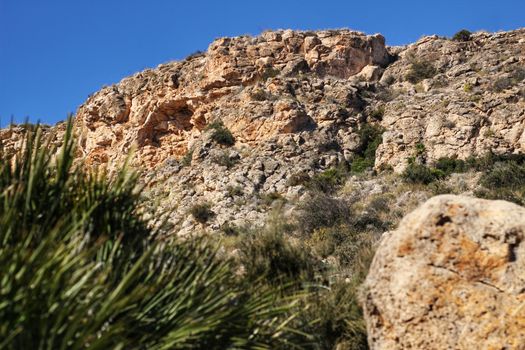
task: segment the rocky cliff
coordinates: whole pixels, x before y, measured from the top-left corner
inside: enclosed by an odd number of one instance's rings
[[[108,164],[113,167],[133,153],[132,164],[143,170],[143,179],[150,184],[150,194],[160,201],[163,207],[174,209],[172,220],[181,232],[188,232],[199,225],[187,212],[196,203],[207,203],[214,215],[206,224],[214,230],[229,222],[236,224],[262,222],[271,205],[264,205],[268,198],[281,198],[288,203],[283,209],[294,209],[294,203],[305,195],[305,181],[321,172],[342,165],[363,169],[356,163],[371,160],[376,172],[391,169],[400,173],[412,158],[422,164],[429,164],[442,157],[466,158],[491,152],[499,154],[523,153],[525,146],[525,29],[496,33],[477,33],[461,40],[452,40],[435,36],[425,37],[413,44],[401,47],[387,47],[381,35],[368,35],[350,30],[306,31],[268,31],[256,37],[244,36],[213,41],[206,52],[194,54],[182,61],[169,63],[138,73],[94,94],[78,110],[74,121],[81,155],[90,164]],[[8,143],[16,144],[17,132],[9,131]],[[382,133],[379,143],[373,138]]]
[[[303,131],[319,129],[340,119],[345,107],[360,107],[353,104],[357,90],[348,88],[347,79],[360,72],[368,65],[387,65],[390,59],[383,37],[342,30],[340,31],[302,32],[285,31],[267,32],[258,37],[221,38],[212,43],[206,53],[196,54],[181,62],[173,62],[137,74],[99,92],[92,96],[78,110],[76,122],[82,136],[82,148],[87,158],[95,162],[114,162],[129,152],[134,144],[137,148],[136,162],[150,167],[160,165],[168,158],[179,159],[195,145],[207,124],[220,119],[234,135],[238,146],[246,145],[254,147],[276,136],[299,134]]]
[[[375,241],[382,237],[363,291],[363,302],[370,346],[375,349],[433,349],[456,348],[523,349],[523,333],[523,208],[504,202],[489,202],[471,197],[507,199],[525,205],[525,29],[496,33],[463,33],[454,40],[430,35],[408,46],[388,47],[382,35],[369,35],[349,30],[309,31],[268,31],[257,37],[222,38],[214,41],[206,52],[140,72],[94,94],[77,110],[73,128],[78,140],[78,157],[89,166],[119,167],[127,158],[140,174],[145,196],[170,213],[170,235],[205,231],[243,241],[244,226],[262,226],[272,211],[277,211],[288,220],[280,225],[303,243],[304,251],[313,252],[316,268],[328,293],[330,311],[341,309],[349,314],[336,320],[328,312],[325,328],[334,331],[334,322],[344,324],[333,335],[338,349],[351,348],[356,338],[363,347],[366,336],[357,301],[357,285],[363,280]],[[0,130],[1,152],[11,152],[19,147],[26,128],[18,126]],[[61,144],[64,123],[41,129],[55,145]],[[404,215],[434,195],[445,193],[464,195],[435,197],[401,221]]]

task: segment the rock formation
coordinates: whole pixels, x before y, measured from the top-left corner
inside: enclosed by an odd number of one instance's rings
[[[349,165],[365,152],[366,144],[362,131],[371,126],[383,131],[382,141],[375,155],[375,170],[391,169],[400,173],[414,156],[420,163],[431,163],[443,156],[465,158],[491,152],[505,154],[524,152],[525,143],[525,28],[511,32],[473,34],[468,41],[456,41],[435,36],[425,37],[413,44],[401,47],[387,47],[381,35],[368,35],[350,30],[300,31],[283,30],[265,32],[256,37],[245,36],[218,39],[211,44],[207,52],[194,54],[182,61],[169,63],[138,73],[94,94],[78,109],[75,119],[75,131],[79,139],[79,153],[91,164],[102,164],[115,167],[132,153],[132,164],[142,171],[151,195],[159,201],[162,207],[173,209],[172,221],[183,234],[200,226],[186,213],[193,204],[207,202],[215,214],[206,226],[217,229],[227,222],[238,224],[263,222],[271,206],[263,205],[262,197],[269,195],[282,197],[287,203],[285,210],[292,209],[294,202],[305,194],[305,184],[294,179],[308,177],[341,164]],[[234,145],[226,146],[216,143],[209,125],[220,120],[236,139]],[[8,143],[17,138],[11,132]]]
[[[364,287],[363,302],[371,349],[473,349],[478,348],[489,349],[523,349],[525,342],[525,261],[525,208],[503,201],[491,201],[451,195],[442,195],[431,199],[403,219],[397,230],[385,234],[381,240]]]
[[[319,108],[312,105],[329,97],[340,100],[352,96],[352,91],[346,91],[345,84],[338,83],[358,73],[367,65],[388,65],[389,57],[382,35],[368,36],[361,33],[349,31],[296,32],[289,30],[264,33],[258,37],[221,38],[213,42],[206,53],[196,54],[181,62],[170,63],[139,73],[93,95],[78,110],[76,122],[82,138],[82,148],[88,160],[98,163],[114,162],[122,159],[133,147],[137,147],[137,163],[151,167],[159,164],[171,157],[180,158],[188,151],[205,126],[212,121],[220,120],[232,131],[239,143],[261,142],[276,135],[296,133],[328,120],[336,120],[338,110],[329,105]],[[312,78],[297,79],[301,73]]]
[[[383,142],[377,153],[376,166],[390,165],[399,172],[406,166],[408,157],[413,156],[417,143],[425,146],[424,156],[428,162],[447,156],[463,159],[489,152],[500,154],[521,153],[525,152],[525,135],[524,131],[525,111],[525,29],[516,31],[492,34],[480,33],[473,35],[469,41],[459,42],[433,36],[424,38],[399,52],[399,59],[386,70],[381,79],[380,84],[388,84],[395,97],[384,105],[385,113],[381,123],[386,130],[383,136]],[[432,76],[414,84],[406,79],[415,64],[430,67]]]

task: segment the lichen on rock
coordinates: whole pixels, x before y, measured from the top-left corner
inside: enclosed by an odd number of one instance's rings
[[[396,230],[385,234],[381,240],[363,289],[363,304],[369,337],[369,342],[372,349],[491,349],[522,349],[525,342],[525,261],[525,208],[503,201],[492,201],[452,195],[442,195],[431,199],[403,219]]]

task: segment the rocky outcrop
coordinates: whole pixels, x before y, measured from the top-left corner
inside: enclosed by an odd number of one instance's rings
[[[88,160],[99,164],[121,160],[136,146],[136,163],[150,167],[160,164],[170,157],[180,158],[188,151],[209,122],[220,119],[233,133],[239,142],[253,144],[281,134],[297,133],[330,119],[338,118],[339,109],[328,105],[321,107],[314,106],[329,97],[344,102],[345,98],[353,98],[355,93],[344,84],[338,83],[362,71],[364,67],[371,65],[386,66],[390,58],[385,46],[383,37],[379,35],[370,36],[348,30],[305,32],[287,30],[266,32],[258,37],[221,38],[213,42],[206,53],[196,54],[181,62],[170,63],[139,73],[93,95],[78,110],[75,121],[81,136],[81,147]],[[301,74],[311,77],[304,79],[297,78]]]
[[[370,130],[370,126],[383,130],[382,141],[375,155],[375,170],[380,171],[390,168],[400,173],[412,157],[423,163],[431,163],[441,157],[467,158],[490,152],[505,154],[524,152],[525,143],[525,29],[508,32],[473,34],[469,41],[460,42],[434,36],[425,37],[413,44],[401,47],[386,47],[382,36],[365,34],[349,30],[305,31],[268,31],[256,37],[245,36],[219,39],[213,42],[205,53],[197,53],[179,62],[172,62],[138,73],[94,94],[78,109],[75,120],[75,131],[79,138],[79,153],[90,164],[104,164],[114,168],[132,154],[131,162],[140,170],[151,196],[159,200],[162,206],[173,210],[172,221],[180,232],[189,232],[200,226],[186,213],[194,203],[208,202],[216,215],[204,226],[216,229],[228,222],[262,223],[272,205],[265,205],[265,196],[283,199],[288,209],[305,194],[304,179],[341,164],[347,167],[366,152],[362,131]],[[225,146],[214,141],[208,125],[220,120],[236,139],[234,145]],[[6,132],[8,144],[17,138]]]
[[[397,230],[385,234],[380,243],[364,287],[363,303],[371,349],[523,349],[525,342],[525,252],[525,208],[503,201],[491,201],[458,196],[445,195],[432,198],[419,208],[404,218]]]
[[[0,152],[3,152],[8,155],[13,154],[23,146],[28,131],[33,131],[33,125],[26,125],[22,124],[20,125],[11,125],[4,129],[0,129]],[[41,141],[50,143],[49,145],[53,147],[58,148],[62,145],[65,132],[65,123],[60,122],[54,126],[44,125],[46,124],[40,125],[39,129]]]
[[[473,34],[469,41],[460,42],[434,36],[426,37],[400,50],[398,60],[387,68],[381,79],[380,85],[387,86],[387,102],[382,105],[385,111],[381,124],[385,129],[382,143],[377,152],[376,167],[392,166],[398,173],[407,166],[407,160],[415,155],[416,145],[424,146],[422,160],[430,163],[442,157],[456,157],[462,159],[491,152],[498,154],[523,153],[525,149],[525,55],[525,29],[510,32]],[[417,64],[421,74],[412,74],[412,82],[406,79]],[[425,75],[422,68],[428,68],[431,74]]]

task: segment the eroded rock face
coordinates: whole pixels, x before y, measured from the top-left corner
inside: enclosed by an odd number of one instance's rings
[[[277,135],[292,133],[315,127],[316,123],[323,121],[327,112],[319,111],[313,104],[323,99],[323,85],[315,82],[324,80],[344,80],[362,71],[365,66],[387,65],[390,57],[386,49],[383,36],[378,35],[368,36],[361,33],[347,30],[304,32],[287,30],[266,32],[258,37],[221,38],[213,42],[206,53],[195,55],[181,62],[173,62],[137,74],[111,87],[104,88],[86,101],[79,109],[76,118],[76,124],[81,136],[81,147],[88,160],[95,163],[106,163],[121,160],[135,145],[137,152],[136,163],[150,167],[161,163],[169,157],[180,158],[191,146],[207,123],[220,118],[240,142],[255,143]],[[307,79],[303,85],[300,80],[286,78],[304,73],[313,77],[314,83]],[[334,86],[331,90],[344,96],[351,95],[352,91],[344,92],[344,86]],[[310,96],[316,89],[321,91],[317,98]],[[372,72],[367,75],[378,77]]]
[[[159,200],[164,208],[174,208],[172,216],[176,232],[191,232],[201,228],[187,212],[194,203],[208,202],[216,214],[204,227],[215,230],[227,223],[262,224],[271,208],[260,200],[269,194],[286,199],[286,211],[305,195],[306,187],[298,179],[310,177],[335,166],[347,166],[367,152],[362,131],[373,127],[385,130],[375,156],[375,170],[392,169],[399,174],[411,158],[428,165],[441,157],[477,157],[489,152],[504,154],[525,153],[525,29],[499,33],[475,33],[469,42],[458,42],[435,36],[426,37],[413,44],[401,47],[385,47],[383,37],[344,30],[306,32],[285,30],[266,32],[257,37],[222,38],[213,42],[206,53],[195,54],[179,62],[172,62],[140,72],[94,94],[77,111],[74,129],[80,140],[79,154],[90,164],[103,164],[116,168],[134,150],[131,162],[141,173],[151,196]],[[206,125],[221,120],[235,137],[235,145],[226,146],[213,142]],[[430,64],[435,74],[417,82],[409,82],[406,77],[415,62]],[[0,132],[0,138],[16,148],[16,137],[9,132]]]
[[[525,246],[525,208],[503,201],[491,201],[459,196],[445,195],[433,198],[403,219],[398,229],[383,236],[364,286],[363,304],[371,349],[523,349],[525,342]]]
[[[498,154],[521,153],[525,151],[525,39],[525,28],[510,32],[474,34],[469,42],[458,42],[435,36],[426,37],[413,44],[398,50],[399,59],[387,68],[379,83],[389,87],[390,99],[383,105],[385,112],[381,123],[385,130],[382,143],[377,152],[376,168],[391,166],[399,173],[406,167],[408,158],[415,156],[416,144],[424,145],[425,151],[422,155],[428,164],[442,157],[456,157],[462,159],[491,152]],[[431,66],[436,71],[434,75],[415,84],[407,81],[406,77],[415,62]]]

